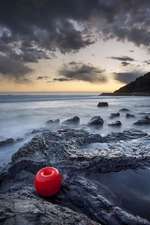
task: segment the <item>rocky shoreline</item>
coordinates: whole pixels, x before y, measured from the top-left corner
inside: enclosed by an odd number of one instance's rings
[[[38,134],[28,143],[21,148],[12,156],[12,160],[7,167],[3,168],[0,174],[0,224],[15,225],[26,224],[33,224],[72,225],[76,224],[83,225],[94,225],[98,224],[111,225],[135,225],[148,225],[150,222],[143,218],[130,214],[112,201],[104,196],[105,191],[105,187],[100,183],[98,178],[102,173],[125,170],[133,167],[133,169],[150,165],[150,136],[146,133],[135,129],[122,132],[123,133],[113,133],[103,137],[98,134],[93,134],[88,132],[83,129],[72,129],[68,127],[64,128],[63,127],[53,132],[48,129],[43,130]],[[61,192],[55,197],[50,199],[44,199],[36,194],[33,185],[34,176],[39,169],[47,165],[57,167],[63,175],[63,184]]]

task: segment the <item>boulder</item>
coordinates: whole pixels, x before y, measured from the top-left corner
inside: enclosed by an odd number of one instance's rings
[[[71,118],[64,121],[62,124],[67,125],[78,125],[80,122],[80,118],[77,116],[75,116]]]
[[[118,117],[120,117],[120,113],[111,113],[110,118],[111,119]]]
[[[144,118],[139,120],[134,123],[134,125],[150,125],[150,117],[149,116],[145,116]]]
[[[6,145],[15,143],[16,140],[12,138],[6,138],[8,139],[4,139],[0,140],[0,147]]]
[[[122,124],[120,121],[116,121],[116,122],[108,124],[110,126],[116,127],[120,127]]]
[[[126,114],[126,118],[134,118],[135,116],[135,115],[128,113]]]
[[[108,102],[99,102],[97,105],[97,107],[108,107],[109,106]]]
[[[104,122],[104,120],[99,116],[96,116],[92,117],[88,124],[90,126],[103,126]]]
[[[56,120],[48,120],[46,123],[46,124],[51,125],[57,125],[61,122],[60,121],[59,119],[54,119]]]
[[[123,108],[118,111],[122,112],[129,112],[130,110],[126,108]]]

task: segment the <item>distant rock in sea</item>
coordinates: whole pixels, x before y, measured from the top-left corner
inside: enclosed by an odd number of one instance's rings
[[[99,102],[97,105],[97,107],[108,107],[109,106],[108,102]]]
[[[110,117],[108,118],[112,119],[118,117],[120,117],[120,113],[111,113]]]
[[[101,126],[103,126],[104,122],[104,120],[99,116],[96,116],[92,117],[88,124],[90,126],[96,127]]]
[[[141,119],[134,123],[134,125],[150,125],[150,117],[148,116],[146,116],[142,119]]]
[[[61,124],[68,125],[78,125],[80,122],[80,118],[78,116],[74,116],[74,117],[68,119],[62,122],[64,123]]]
[[[126,108],[123,108],[118,111],[122,112],[129,112],[130,110]]]
[[[126,118],[134,118],[136,116],[134,114],[126,113]]]

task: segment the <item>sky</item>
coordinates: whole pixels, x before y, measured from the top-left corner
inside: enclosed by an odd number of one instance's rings
[[[0,0],[0,7],[0,91],[3,92],[21,92],[41,91],[50,92],[112,92],[124,85],[134,80],[138,77],[150,71],[150,0],[59,0]]]

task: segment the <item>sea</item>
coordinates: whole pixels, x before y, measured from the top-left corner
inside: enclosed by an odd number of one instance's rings
[[[102,96],[98,93],[36,93],[0,93],[0,140],[4,140],[8,138],[21,139],[23,138],[23,140],[19,142],[5,146],[0,146],[0,157],[1,161],[0,165],[6,163],[11,159],[11,155],[20,147],[26,142],[34,135],[30,135],[34,129],[46,128],[46,121],[53,119],[58,119],[62,122],[66,119],[76,116],[80,116],[80,128],[83,128],[90,132],[94,133],[98,133],[103,136],[109,133],[114,132],[122,132],[123,130],[127,130],[136,128],[134,122],[140,118],[145,115],[150,115],[150,97],[121,96]],[[101,116],[104,120],[104,126],[99,129],[90,129],[87,125],[88,121],[94,116]],[[135,118],[126,119],[126,113],[121,113],[121,117],[113,120],[109,118],[111,113],[116,113],[122,108],[126,108],[130,110],[130,113],[135,115]],[[122,126],[120,128],[116,128],[108,126],[109,123],[113,122],[118,119],[122,122]],[[109,107],[99,108],[97,106],[98,101],[105,101],[109,103]],[[149,133],[150,131],[149,127],[143,126],[139,128]]]
[[[145,126],[135,127],[134,122],[145,116],[150,116],[150,97],[126,96],[102,96],[98,93],[0,93],[0,141],[8,138],[12,138],[20,140],[13,144],[5,145],[0,146],[0,168],[2,168],[10,162],[12,154],[16,152],[21,147],[26,143],[30,141],[32,137],[37,134],[32,130],[37,130],[42,128],[54,129],[50,125],[48,126],[46,122],[49,120],[58,119],[62,122],[67,119],[76,116],[80,116],[80,125],[76,129],[82,128],[92,133],[97,133],[104,136],[113,132],[122,132],[126,130],[136,129],[144,131],[150,134],[150,126]],[[115,204],[119,205],[132,214],[141,216],[146,219],[150,220],[149,212],[150,200],[150,168],[140,168],[136,170],[130,169],[117,172],[112,172],[103,174],[99,174],[98,180],[109,190],[105,197],[111,200],[110,189],[116,200]],[[86,125],[93,116],[101,116],[104,121],[104,125],[99,129],[90,128]],[[111,113],[119,112],[123,108],[127,108],[130,114],[132,114],[136,117],[126,119],[126,112],[122,112],[119,118],[111,119],[110,118]],[[117,120],[122,121],[122,126],[115,128],[107,125]],[[109,106],[108,107],[98,108],[97,105],[99,101],[108,102]]]

